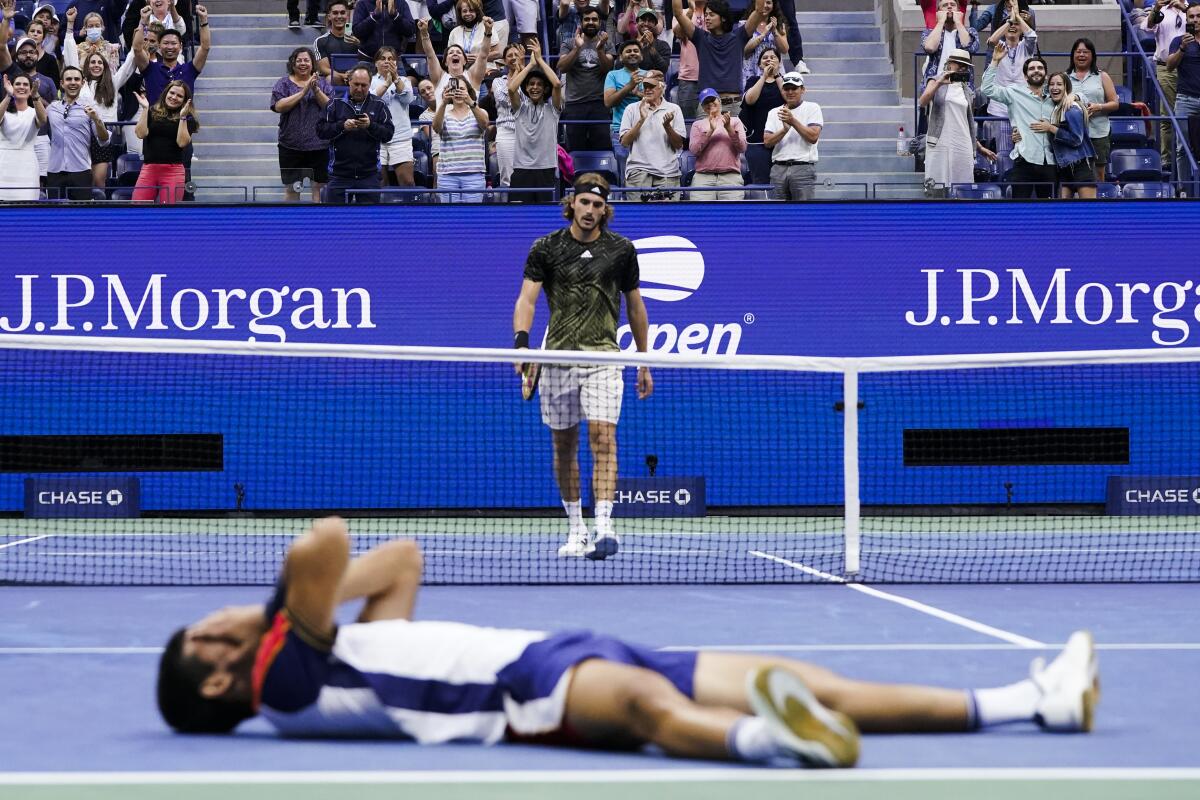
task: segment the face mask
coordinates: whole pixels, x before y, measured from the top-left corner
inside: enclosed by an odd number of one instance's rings
[[[103,31],[99,28],[86,28],[86,37],[88,42],[95,42],[101,40]]]

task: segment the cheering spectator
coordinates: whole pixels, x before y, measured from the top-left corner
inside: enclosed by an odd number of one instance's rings
[[[359,51],[369,59],[373,61],[378,48],[386,46],[397,52],[403,52],[407,41],[415,34],[415,26],[406,0],[357,0],[353,13],[352,25],[355,36],[359,41]]]
[[[92,106],[107,125],[118,121],[119,91],[135,73],[134,54],[130,52],[115,75],[112,71],[109,62],[100,52],[94,50],[83,59],[84,82],[80,92],[79,102],[85,106]],[[105,144],[93,139],[90,145],[93,183],[97,188],[105,188],[110,167],[118,153],[116,143],[117,135],[112,135]],[[64,44],[64,63],[66,67],[80,67],[80,54],[73,37],[68,37]]]
[[[1008,179],[1013,182],[1012,197],[1025,199],[1035,195],[1048,199],[1052,195],[1056,172],[1053,156],[1046,136],[1035,133],[1030,126],[1034,121],[1050,119],[1054,104],[1045,93],[1046,61],[1037,54],[1026,59],[1022,69],[1027,83],[1025,87],[1005,87],[996,85],[997,66],[1005,57],[1006,51],[1002,42],[995,47],[990,65],[983,75],[982,93],[1008,106],[1010,122],[1014,132],[1013,166]]]
[[[458,25],[450,31],[447,44],[459,46],[465,53],[468,66],[473,65],[476,59],[482,57],[488,62],[498,60],[507,36],[507,21],[503,20],[499,23],[484,15],[480,0],[458,0],[456,7]]]
[[[672,32],[668,31],[664,34],[662,20],[659,16],[658,9],[663,7],[663,0],[627,0],[625,8],[616,20],[616,33],[623,39],[637,38],[637,26],[642,17],[643,13],[648,11],[655,12],[652,20],[647,14],[647,21],[651,22],[651,30],[655,37],[663,36],[669,47],[673,38]]]
[[[211,37],[206,7],[199,5],[195,8],[200,30],[200,45],[190,62],[181,61],[182,42],[180,33],[173,29],[164,30],[158,41],[158,59],[151,61],[143,42],[144,27],[139,27],[134,34],[135,64],[143,76],[147,98],[151,105],[156,105],[163,89],[172,81],[182,81],[187,85],[189,101],[194,91],[195,82],[203,70],[211,49]],[[144,21],[149,15],[149,11],[143,8],[142,13]]]
[[[126,0],[73,0],[66,5],[65,14],[68,22],[67,29],[72,36],[62,36],[64,47],[68,38],[80,39],[85,38],[91,42],[108,40],[115,43],[120,37],[121,17],[127,6]],[[94,39],[86,31],[93,25],[93,14],[100,20],[100,35]],[[118,68],[115,62],[112,68]]]
[[[320,27],[319,17],[320,11],[319,0],[305,0],[305,13],[303,24],[312,27]],[[301,29],[300,6],[299,0],[287,0],[287,10],[289,21],[288,27],[294,29]]]
[[[467,53],[461,45],[448,45],[445,51],[443,62],[439,62],[430,39],[428,21],[418,20],[417,25],[419,42],[426,57],[429,74],[437,90],[436,97],[441,98],[445,97],[445,90],[451,79],[457,78],[464,79],[476,96],[487,72],[487,59],[476,59],[468,66]],[[493,32],[490,17],[484,17],[484,38],[491,41]]]
[[[793,70],[782,77],[783,104],[768,116],[764,130],[764,145],[772,150],[772,164],[770,179],[773,186],[773,198],[787,201],[812,200],[814,190],[818,157],[817,145],[823,125],[823,117],[819,104],[803,101],[805,89],[803,76]]]
[[[60,190],[57,194],[51,194],[51,198],[86,200],[91,198],[92,177],[91,146],[93,134],[102,145],[108,142],[109,133],[94,106],[80,104],[79,96],[84,83],[83,72],[77,67],[65,67],[62,74],[62,98],[52,103],[47,110],[49,121],[51,145],[47,181],[47,188]]]
[[[495,98],[496,114],[495,150],[501,186],[509,186],[512,174],[516,131],[516,124],[508,94],[510,82],[522,69],[525,49],[520,43],[511,43],[505,46],[503,55],[506,73],[495,78],[492,83],[491,94]]]
[[[1022,71],[1026,58],[1038,52],[1037,33],[1018,15],[1008,19],[1006,25],[998,26],[988,41],[988,46],[995,48],[1002,40],[1005,48],[1005,58],[998,63],[995,78],[997,86],[1009,87],[1024,85],[1025,79]],[[984,123],[985,135],[995,140],[997,146],[996,153],[1007,157],[1012,148],[1012,131],[1008,119],[1008,107],[995,99],[989,101],[986,111],[988,115],[1003,119]]]
[[[437,165],[438,188],[444,190],[460,190],[444,195],[446,201],[452,203],[481,203],[486,185],[486,156],[484,136],[489,124],[486,112],[477,105],[475,89],[462,77],[452,77],[448,81],[432,121],[433,130],[441,136],[441,155]]]
[[[932,197],[944,197],[951,185],[973,183],[975,156],[977,151],[994,161],[997,157],[977,140],[974,113],[975,94],[967,79],[971,64],[971,55],[964,50],[953,50],[946,64],[946,70],[941,76],[928,82],[917,103],[928,112],[924,181],[926,194]]]
[[[417,92],[425,107],[418,118],[428,132],[430,140],[430,160],[433,173],[432,179],[436,188],[436,173],[440,152],[441,139],[438,133],[432,129],[432,124],[438,105],[435,85],[427,77],[418,81]],[[523,52],[523,48],[518,44],[516,47]]]
[[[331,0],[326,7],[326,22],[327,32],[316,39],[314,45],[319,57],[318,66],[319,74],[329,79],[334,86],[347,85],[347,72],[332,69],[331,55],[358,55],[360,42],[358,38],[346,32],[346,26],[349,19],[349,7],[346,0]]]
[[[926,31],[922,38],[923,48],[927,56],[924,77],[926,82],[946,73],[946,66],[952,52],[960,49],[972,53],[977,52],[979,39],[976,29],[965,25],[963,13],[960,9],[957,0],[939,0],[934,26]]]
[[[642,188],[678,187],[680,183],[680,170],[677,155],[684,145],[686,130],[682,112],[676,104],[664,100],[665,87],[662,72],[649,71],[642,78],[644,97],[639,103],[629,105],[624,111],[620,131],[620,143],[629,150],[625,173],[625,186]],[[676,199],[675,193],[667,193],[667,199]]]
[[[20,74],[13,78],[3,74],[4,97],[0,99],[0,201],[37,201],[40,195],[38,159],[33,146],[38,130],[48,121],[45,104],[36,92],[36,82],[26,74]]]
[[[746,43],[743,50],[744,57],[742,74],[743,84],[759,76],[759,59],[763,51],[769,48],[776,50],[781,59],[789,54],[789,44],[786,23],[782,17],[780,9],[774,0],[763,0],[764,15]],[[806,65],[803,69],[797,64],[796,71],[803,73],[808,71]],[[747,19],[752,12],[752,8],[747,8],[745,15]]]
[[[691,119],[698,116],[699,66],[696,47],[680,33],[679,25],[675,22],[674,31],[679,40],[680,52],[676,100],[686,118]],[[696,28],[703,30],[706,26],[704,22],[707,0],[690,0],[689,10],[686,12]]]
[[[741,117],[746,127],[748,143],[762,143],[766,120],[770,112],[783,104],[782,87],[782,78],[779,52],[771,48],[766,48],[759,56],[759,73],[757,77],[748,79],[742,107]]]
[[[572,123],[566,126],[567,146],[569,150],[605,150],[611,143],[606,128],[611,114],[604,102],[604,82],[614,63],[613,50],[606,31],[602,31],[599,11],[589,8],[583,13],[581,28],[576,33],[570,45],[564,45],[557,64],[559,70],[566,80],[565,105],[565,118]],[[602,124],[596,125],[577,124],[581,120],[597,120]]]
[[[510,183],[511,188],[554,188],[557,178],[557,135],[559,119],[563,108],[562,84],[542,56],[536,38],[528,45],[530,60],[508,86],[508,94],[515,121],[516,131],[513,170]],[[511,198],[517,202],[549,202],[554,198],[552,191],[541,193],[517,194]]]
[[[75,35],[65,37],[63,45],[65,62],[67,49],[71,48],[77,52],[76,64],[84,60],[93,53],[99,53],[107,60],[112,70],[117,71],[120,65],[120,45],[104,40],[105,20],[99,13],[90,12],[83,22],[83,41],[77,44]],[[76,7],[67,9],[66,16],[69,29],[74,29],[77,13]]]
[[[126,9],[122,29],[123,38],[132,49],[136,29],[141,27],[145,33],[145,27],[153,23],[161,24],[164,29],[177,31],[181,36],[186,32],[187,26],[182,14],[177,8],[177,4],[168,0],[132,0]]]
[[[719,186],[735,186],[740,187],[744,185],[740,165],[740,158],[747,148],[747,137],[745,127],[740,120],[721,110],[720,97],[714,90],[707,88],[700,93],[699,102],[705,117],[695,121],[692,126],[689,142],[689,149],[696,158],[695,173],[691,183],[692,187]],[[741,189],[695,194],[692,199],[704,200],[735,201],[743,199],[745,195]]]
[[[361,66],[351,68],[347,76],[349,91],[347,98],[331,100],[317,126],[317,136],[331,142],[332,156],[330,180],[325,190],[327,201],[337,203],[347,203],[347,189],[378,189],[380,184],[378,170],[380,145],[391,139],[394,133],[394,125],[386,105],[369,91],[371,77],[368,68]],[[365,198],[359,194],[355,199],[360,202]]]
[[[37,98],[54,98],[57,93],[57,86],[49,77],[38,72],[38,50],[33,40],[25,36],[19,40],[15,49],[15,63],[11,65],[5,62],[11,61],[6,47],[0,47],[0,69],[4,69],[8,77],[15,80],[19,76],[23,75],[29,78],[34,88],[29,103],[33,106],[37,106]],[[47,126],[39,125],[39,131],[33,146],[37,157],[39,177],[44,178],[48,172],[50,146]]]
[[[316,133],[317,124],[331,100],[332,85],[315,73],[316,57],[308,46],[294,49],[287,62],[287,75],[279,79],[274,85],[271,98],[271,110],[280,115],[278,130],[278,149],[280,174],[287,202],[297,202],[300,198],[299,186],[307,174],[311,183],[311,195],[314,202],[319,202],[322,188],[328,181],[329,144]]]
[[[1114,83],[1108,73],[1098,68],[1095,46],[1090,39],[1081,37],[1072,44],[1072,67],[1070,85],[1066,90],[1085,105],[1087,113],[1088,133],[1094,153],[1096,168],[1096,178],[1104,182],[1107,163],[1111,148],[1110,141],[1111,123],[1108,115],[1118,110],[1119,106]]]
[[[1024,19],[1028,25],[1032,26],[1036,24],[1034,16],[1028,0],[1018,0],[1017,4],[1009,0],[997,3],[980,12],[979,5],[976,1],[972,0],[970,17],[967,24],[977,31],[985,31],[990,24],[996,30],[1003,28],[1012,18],[1012,5],[1018,5],[1018,15]]]
[[[671,56],[671,46],[656,35],[656,31],[661,30],[661,21],[657,12],[652,8],[644,8],[637,14],[636,31],[635,38],[639,45],[642,56],[639,66],[642,71],[657,70],[666,73],[670,66]]]
[[[1182,134],[1186,138],[1196,139],[1195,133],[1189,133],[1191,127],[1200,123],[1197,119],[1200,114],[1200,42],[1200,5],[1193,5],[1187,10],[1185,32],[1172,41],[1167,65],[1171,68],[1177,70],[1178,78],[1176,100],[1174,111],[1179,123]],[[1176,142],[1176,157],[1182,179],[1190,181],[1194,178],[1183,152],[1184,141]]]
[[[727,0],[709,0],[705,12],[705,29],[698,28],[684,12],[680,0],[672,0],[672,9],[681,35],[695,46],[698,60],[700,84],[716,90],[720,94],[722,108],[733,116],[739,116],[743,87],[743,51],[750,38],[750,31],[756,30],[764,17],[765,0],[757,0],[744,26],[736,26]]]
[[[389,181],[387,170],[391,169],[399,187],[410,187],[414,185],[412,127],[409,108],[415,97],[409,78],[398,71],[397,53],[391,48],[384,46],[377,51],[375,60],[376,72],[370,86],[371,93],[380,98],[388,108],[394,127],[393,137],[382,146],[380,163],[383,170],[380,181],[386,186]]]
[[[60,75],[58,61],[54,54],[53,50],[48,50],[46,46],[46,24],[39,18],[32,21],[27,25],[25,35],[29,39],[35,43],[37,54],[36,66],[38,73],[48,76],[57,86]]]
[[[141,110],[135,131],[138,138],[143,140],[143,162],[132,197],[133,201],[155,201],[165,204],[174,204],[183,198],[185,180],[184,151],[199,128],[192,104],[192,92],[187,83],[181,80],[172,80],[161,91],[158,101],[151,105],[146,94],[139,92],[137,96]]]
[[[1083,99],[1073,93],[1071,78],[1065,73],[1054,73],[1048,80],[1049,94],[1054,104],[1054,108],[1051,120],[1038,120],[1031,123],[1031,131],[1049,136],[1056,166],[1056,173],[1060,188],[1060,198],[1069,199],[1075,196],[1086,199],[1094,199],[1097,194],[1095,165],[1096,155],[1092,147],[1088,126],[1088,114]]]
[[[1154,34],[1155,40],[1154,58],[1156,65],[1156,77],[1168,104],[1173,108],[1176,103],[1178,70],[1168,65],[1174,42],[1185,30],[1188,0],[1155,0],[1153,7],[1142,24],[1143,29]],[[1159,141],[1162,163],[1168,166],[1174,159],[1174,128],[1169,118],[1159,122]]]
[[[563,46],[571,42],[577,30],[582,26],[582,14],[590,8],[595,8],[599,14],[602,25],[607,21],[610,10],[610,0],[599,0],[598,5],[592,5],[592,0],[559,0],[556,18],[556,46],[560,51]]]
[[[623,147],[620,143],[620,130],[625,110],[642,97],[642,74],[638,66],[641,60],[640,47],[636,41],[629,40],[621,43],[618,50],[618,57],[622,64],[621,68],[610,71],[605,78],[603,100],[606,107],[612,110],[611,138],[614,151],[624,152]]]

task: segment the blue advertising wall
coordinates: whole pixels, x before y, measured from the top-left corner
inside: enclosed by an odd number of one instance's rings
[[[1194,203],[831,205],[705,204],[620,206],[613,228],[637,243],[654,351],[857,356],[1192,346],[1200,340],[1200,258],[1147,256],[1145,232],[1183,230],[1197,217]],[[524,257],[533,239],[564,223],[554,207],[245,208],[4,209],[0,223],[6,242],[38,241],[38,248],[7,247],[0,275],[0,333],[486,347],[507,346]],[[211,358],[203,362],[104,355],[35,360],[3,355],[4,434],[67,433],[224,432],[224,471],[142,476],[144,509],[229,508],[233,482],[246,483],[251,508],[317,508],[554,505],[547,441],[534,404],[520,403],[510,373],[381,371],[373,366]],[[867,376],[862,385],[863,500],[870,503],[1003,502],[1003,482],[1017,480],[1023,502],[1102,502],[1108,474],[1196,474],[1194,425],[1166,432],[1146,410],[1171,418],[1196,408],[1197,388],[1185,369],[1174,369],[1167,399],[1149,389],[1162,372],[1108,374],[1082,403],[1065,372],[1022,372],[994,382]],[[840,379],[807,375],[779,385],[737,374],[669,376],[660,373],[655,398],[640,404],[627,393],[621,432],[621,474],[644,474],[643,457],[654,452],[666,472],[706,476],[709,505],[838,503],[841,497]],[[904,468],[899,448],[903,427],[1068,426],[1130,425],[1135,463],[1125,467]],[[20,508],[22,475],[0,475],[0,510]],[[533,336],[538,337],[547,317],[542,305]]]

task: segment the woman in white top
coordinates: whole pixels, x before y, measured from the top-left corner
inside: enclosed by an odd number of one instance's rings
[[[414,185],[414,162],[411,121],[409,107],[415,97],[411,82],[407,76],[399,72],[397,54],[393,48],[384,45],[376,52],[375,59],[376,72],[368,90],[383,101],[391,114],[394,126],[394,134],[390,141],[383,143],[380,150],[381,182],[385,188],[389,185],[387,171],[392,170],[400,187],[410,187]]]
[[[0,101],[0,201],[37,201],[40,196],[38,162],[34,147],[39,128],[47,122],[46,108],[42,98],[33,94],[34,88],[29,76],[19,75],[11,81],[6,74],[3,79],[5,95]]]
[[[107,59],[113,72],[120,68],[120,45],[105,41],[103,37],[105,22],[100,13],[92,12],[86,15],[83,22],[84,41],[76,44],[74,35],[67,35],[64,40],[63,57],[66,61],[68,46],[78,51],[80,59],[84,59],[93,52],[99,52]],[[69,32],[74,30],[77,9],[73,7],[66,11]],[[65,62],[63,66],[72,66]]]
[[[928,80],[925,88],[919,99],[919,105],[928,109],[929,117],[925,163],[925,185],[927,196],[945,197],[952,185],[974,183],[975,155],[977,151],[994,162],[997,156],[977,141],[972,108],[975,94],[968,84],[971,56],[966,50],[956,49],[950,53],[943,75]]]
[[[488,61],[495,61],[499,59],[503,43],[507,41],[508,27],[508,20],[494,21],[484,16],[481,0],[458,0],[456,5],[457,25],[450,31],[447,41],[447,46],[457,45],[463,49],[466,55],[467,66],[471,66],[481,54]],[[492,32],[489,37],[485,32],[486,27],[491,27]]]
[[[446,47],[443,61],[439,60],[431,42],[427,20],[416,21],[419,43],[426,57],[430,80],[435,84],[435,96],[439,98],[444,97],[451,78],[465,78],[473,90],[477,93],[487,72],[487,59],[476,59],[468,65],[466,50],[461,45],[450,44]],[[490,19],[484,18],[484,38],[491,39],[492,33]]]
[[[493,80],[491,92],[496,104],[495,137],[496,154],[501,186],[508,186],[512,175],[515,144],[516,123],[508,93],[508,80],[520,72],[524,64],[525,48],[519,43],[511,43],[504,48],[503,57],[507,73]]]
[[[118,122],[119,100],[119,91],[136,72],[133,51],[129,53],[117,72],[113,74],[109,61],[101,51],[94,49],[84,55],[76,44],[73,36],[67,36],[64,45],[64,66],[80,67],[84,74],[84,84],[81,90],[79,102],[84,105],[92,105],[106,124]],[[92,148],[93,185],[102,189],[106,184],[111,164],[117,156],[117,137],[110,137],[109,142],[103,145],[93,141]],[[73,8],[68,13],[68,19],[73,21]],[[122,135],[122,139],[133,139]]]
[[[1082,102],[1087,113],[1088,135],[1095,151],[1096,178],[1103,183],[1106,179],[1105,171],[1111,150],[1110,138],[1111,126],[1109,114],[1116,112],[1119,106],[1114,83],[1108,73],[1098,68],[1095,46],[1090,39],[1081,37],[1074,42],[1071,52],[1072,68],[1070,75],[1074,93]]]

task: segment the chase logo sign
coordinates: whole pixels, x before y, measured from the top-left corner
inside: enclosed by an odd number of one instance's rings
[[[674,477],[670,476],[618,479],[614,501],[614,517],[700,517],[706,514],[705,493],[705,481],[703,477],[689,476]]]
[[[638,253],[638,262],[640,278],[640,290],[643,297],[659,301],[672,302],[687,299],[699,288],[704,279],[705,267],[703,255],[690,240],[682,237],[669,235],[637,239],[633,243]]]
[[[51,478],[26,478],[25,483],[25,515],[29,518],[108,518],[137,517],[140,509],[139,483],[136,478],[55,477]]]
[[[1136,477],[1112,476],[1108,478],[1106,513],[1110,515],[1200,515],[1200,477],[1182,477],[1168,476]]]

